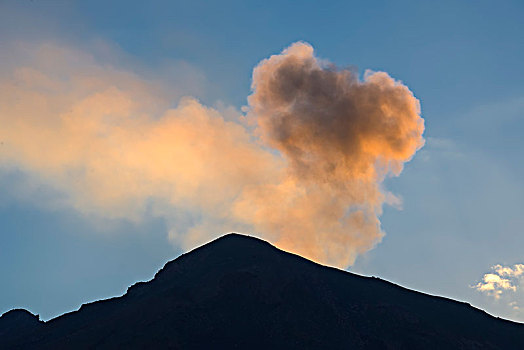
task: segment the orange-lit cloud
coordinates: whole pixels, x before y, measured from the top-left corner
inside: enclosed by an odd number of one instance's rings
[[[269,233],[279,245],[308,257],[339,266],[350,265],[357,255],[372,248],[383,236],[378,218],[381,213],[383,202],[396,199],[381,190],[381,183],[388,174],[399,175],[404,165],[424,143],[422,136],[424,129],[419,103],[407,87],[382,72],[367,72],[361,82],[355,72],[337,69],[328,63],[317,59],[310,45],[300,42],[294,44],[280,54],[263,61],[255,69],[253,75],[253,93],[249,98],[249,115],[257,124],[257,134],[266,145],[279,151],[287,163],[286,180],[279,184],[251,189],[246,193],[239,210],[254,223],[259,230]]]
[[[274,242],[281,247],[328,264],[345,267],[351,264],[357,255],[371,249],[383,236],[379,220],[383,203],[396,199],[380,187],[387,174],[399,175],[403,166],[423,144],[423,124],[418,101],[407,88],[384,73],[367,73],[361,82],[354,72],[336,69],[317,59],[309,45],[299,42],[281,53],[261,62],[255,69],[247,114],[232,118],[236,113],[231,107],[226,112],[204,106],[194,98],[182,98],[174,107],[168,91],[161,86],[125,70],[101,64],[92,57],[81,52],[55,45],[43,45],[29,48],[34,59],[16,60],[16,49],[11,63],[0,66],[0,168],[6,171],[15,169],[62,193],[59,205],[70,206],[83,213],[104,217],[140,220],[146,211],[165,218],[170,228],[169,238],[186,249],[226,231],[248,231]],[[180,219],[187,213],[195,214],[195,220]],[[245,121],[255,126],[254,133]]]

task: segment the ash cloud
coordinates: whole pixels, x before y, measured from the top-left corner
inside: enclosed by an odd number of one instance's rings
[[[323,263],[343,267],[352,264],[356,256],[372,248],[383,237],[379,219],[384,203],[395,204],[398,200],[381,187],[386,176],[399,176],[404,165],[423,144],[423,122],[418,101],[407,87],[382,72],[366,72],[362,82],[354,71],[341,70],[315,57],[311,45],[300,42],[258,64],[253,73],[253,93],[248,98],[247,115],[242,115],[229,108],[209,108],[192,98],[183,98],[174,108],[166,90],[135,74],[100,63],[84,53],[55,45],[44,45],[22,49],[24,61],[16,60],[17,50],[13,50],[11,63],[0,68],[0,135],[3,145],[0,151],[0,171],[20,170],[34,181],[63,193],[58,206],[73,207],[84,214],[141,221],[146,211],[164,217],[170,228],[169,237],[185,250],[211,239],[221,232],[236,231],[249,232],[273,242],[278,246]],[[185,220],[188,215],[198,219]]]
[[[382,204],[388,200],[395,202],[395,197],[381,190],[381,183],[386,175],[399,175],[405,162],[409,161],[418,149],[422,147],[424,126],[418,101],[407,87],[382,72],[366,72],[362,82],[354,71],[338,69],[332,65],[315,57],[312,46],[299,41],[281,53],[261,62],[253,71],[253,94],[249,97],[250,115],[258,125],[257,132],[263,142],[281,153],[288,164],[286,181],[279,185],[255,190],[245,202],[257,203],[253,221],[265,231],[270,232],[282,246],[312,258],[338,266],[346,266],[352,263],[357,255],[372,248],[383,236],[378,218],[382,210]]]

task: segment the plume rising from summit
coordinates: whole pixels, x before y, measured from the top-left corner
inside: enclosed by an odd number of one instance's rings
[[[254,92],[249,98],[250,111],[258,126],[257,132],[264,143],[282,154],[287,164],[286,181],[276,186],[256,188],[245,203],[256,203],[254,210],[247,210],[245,215],[252,215],[252,221],[261,230],[278,236],[273,238],[281,247],[300,252],[308,257],[335,265],[346,266],[352,263],[357,254],[369,250],[383,235],[378,217],[388,196],[379,186],[387,174],[399,175],[404,165],[423,144],[422,136],[424,129],[419,103],[407,87],[396,81],[383,72],[366,72],[362,81],[351,70],[339,70],[331,64],[316,58],[312,46],[298,41],[281,53],[261,62],[254,70],[252,87]]]
[[[51,45],[28,48],[35,60],[21,63],[16,58],[1,67],[0,84],[0,137],[3,143],[0,153],[0,172],[21,171],[32,186],[24,186],[26,195],[33,196],[34,184],[45,184],[62,194],[52,205],[72,206],[82,213],[139,220],[149,211],[166,219],[172,240],[186,249],[211,239],[218,230],[252,232],[286,249],[323,263],[344,267],[351,265],[357,255],[371,249],[383,236],[379,219],[383,204],[394,202],[396,198],[384,190],[381,185],[386,176],[398,176],[406,163],[423,144],[424,127],[418,101],[406,86],[382,72],[366,72],[362,81],[354,71],[339,69],[315,56],[310,44],[300,42],[261,62],[253,71],[252,93],[248,98],[247,113],[234,120],[215,108],[209,108],[192,98],[184,98],[176,107],[170,107],[169,95],[138,75],[97,62],[94,58],[81,52]]]

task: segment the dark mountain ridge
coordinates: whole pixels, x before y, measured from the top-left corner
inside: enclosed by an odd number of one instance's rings
[[[236,348],[409,349],[524,349],[524,325],[494,317],[465,303],[416,292],[376,278],[359,276],[348,272],[320,265],[296,255],[282,251],[262,240],[244,235],[229,234],[170,261],[148,282],[140,282],[130,287],[125,295],[84,305],[78,310],[44,322],[25,310],[11,310],[0,317],[0,348],[56,349],[63,348]]]

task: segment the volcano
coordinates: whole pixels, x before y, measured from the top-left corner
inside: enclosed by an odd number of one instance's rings
[[[231,348],[270,349],[280,348],[353,349],[524,349],[524,325],[494,317],[465,303],[413,291],[374,277],[366,277],[318,264],[293,254],[283,251],[260,239],[238,234],[228,234],[177,258],[167,263],[150,281],[136,283],[122,296],[83,305],[77,310],[44,322],[26,310],[11,310],[0,317],[0,348],[35,349],[134,348],[213,349]]]

